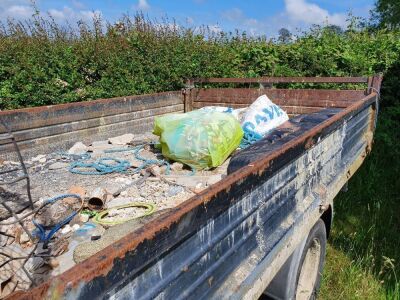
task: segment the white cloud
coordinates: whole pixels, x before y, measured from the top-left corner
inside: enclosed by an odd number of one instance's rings
[[[215,24],[213,25],[209,25],[207,26],[209,30],[213,33],[219,33],[223,31],[221,27],[219,26],[221,25]]]
[[[18,19],[23,18],[29,18],[34,12],[32,8],[32,7],[25,5],[12,5],[5,11],[7,16]]]
[[[264,32],[264,28],[268,25],[263,22],[253,18],[249,18],[238,8],[234,8],[229,10],[222,12],[222,18],[233,24],[233,25],[237,27],[234,29],[240,29],[245,30],[253,36]]]
[[[312,0],[285,0],[285,10],[275,15],[260,19],[251,18],[245,15],[243,11],[238,8],[232,8],[221,13],[222,18],[230,28],[242,30],[253,36],[265,34],[268,36],[277,36],[279,29],[283,27],[288,29],[293,32],[304,29],[313,24],[323,25],[326,24],[332,24],[342,26],[346,25],[347,13],[331,13],[327,10],[315,4],[309,2]]]
[[[0,19],[12,18],[17,20],[24,19],[31,17],[34,12],[33,8],[30,4],[29,0],[0,0]]]
[[[342,26],[346,24],[346,14],[342,13],[338,13],[330,14],[328,10],[322,8],[315,4],[307,2],[306,0],[285,0],[285,6],[286,12],[289,18],[295,21],[303,22],[307,24],[322,24],[327,23]]]
[[[146,1],[148,0],[139,0],[137,6],[135,7],[139,10],[146,11],[144,10],[149,10],[150,8],[150,6],[148,2]]]
[[[98,16],[102,15],[101,11],[97,10],[93,11],[78,9],[78,7],[83,7],[81,2],[73,0],[72,5],[76,8],[74,9],[68,6],[65,6],[61,9],[56,9],[52,8],[47,11],[56,21],[62,23],[67,21],[71,23],[71,24],[80,20],[88,22],[92,20],[94,16]],[[34,13],[34,9],[30,3],[30,0],[0,0],[0,17],[2,20],[8,18],[12,18],[17,20],[21,20],[30,18]]]
[[[63,6],[65,7],[61,10],[55,9],[49,9],[48,12],[56,21],[63,22],[67,21],[71,23],[81,20],[83,21],[90,22],[94,17],[102,15],[101,11],[97,10],[95,11],[83,10],[79,10],[77,11],[67,6]]]

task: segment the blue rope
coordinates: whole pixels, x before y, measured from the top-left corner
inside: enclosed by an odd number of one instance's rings
[[[165,160],[151,159],[147,159],[143,157],[139,154],[140,150],[142,150],[144,146],[142,146],[144,145],[136,147],[136,148],[133,152],[134,155],[137,160],[143,161],[143,164],[137,168],[136,169],[133,173],[137,173],[151,165],[155,164],[156,165],[166,165],[167,169],[166,170],[166,174],[169,175],[170,173],[170,164]]]
[[[241,142],[239,146],[242,149],[246,148],[252,144],[262,139],[263,137],[263,136],[253,131],[246,128],[244,130],[244,134]]]
[[[71,173],[83,175],[101,175],[108,174],[116,172],[120,172],[121,173],[126,171],[130,166],[129,161],[110,157],[107,157],[96,160],[95,162],[88,162],[80,161],[72,162],[69,168],[69,170]],[[87,169],[93,169],[96,171],[85,171],[81,170],[82,168]],[[115,163],[106,163],[110,161]]]
[[[115,172],[120,173],[126,173],[131,166],[130,161],[110,157],[106,157],[100,159],[93,162],[85,162],[86,158],[70,163],[69,170],[71,173],[83,175],[101,175],[113,173]],[[170,164],[166,160],[152,159],[147,159],[141,156],[139,153],[143,148],[145,146],[141,145],[133,148],[122,148],[105,150],[104,153],[131,152],[136,159],[141,161],[144,163],[138,167],[133,171],[128,173],[134,174],[138,173],[142,170],[152,165],[167,165],[166,174],[170,174]],[[83,169],[93,169],[91,170],[81,170]]]
[[[50,229],[49,233],[46,236],[46,229],[44,225],[39,223],[34,219],[32,219],[33,224],[35,225],[37,229],[38,230],[34,232],[34,235],[39,237],[40,242],[42,242],[47,243],[58,230],[65,225],[71,221],[79,211],[80,210],[77,210],[60,222],[58,223]],[[47,205],[52,204],[57,201],[63,199],[71,197],[82,201],[81,197],[79,195],[75,194],[63,194],[58,196],[57,196],[47,200],[46,201],[43,206],[43,207]]]

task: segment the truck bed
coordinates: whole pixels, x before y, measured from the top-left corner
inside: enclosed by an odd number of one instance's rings
[[[42,298],[57,295],[73,295],[77,297],[153,298],[159,296],[170,298],[193,297],[240,298],[245,295],[260,295],[314,221],[329,210],[334,196],[358,167],[371,148],[376,115],[377,94],[372,88],[379,90],[380,78],[264,78],[260,79],[204,79],[191,81],[184,91],[94,101],[90,103],[79,103],[2,112],[0,116],[11,126],[24,158],[32,168],[39,164],[37,172],[30,172],[33,197],[35,201],[68,192],[71,186],[80,186],[87,190],[103,185],[108,186],[127,180],[141,180],[138,192],[141,201],[155,203],[158,211],[151,216],[112,227],[108,231],[91,253],[75,266],[59,257],[65,268],[54,268],[49,274],[57,276],[48,281],[44,275],[37,276],[36,286],[25,283],[30,290],[13,296]],[[79,140],[87,144],[126,133],[142,134],[151,130],[154,116],[172,112],[188,111],[210,105],[237,107],[246,107],[263,93],[288,112],[291,118],[260,141],[236,153],[220,168],[192,175],[190,170],[173,170],[171,175],[137,174],[116,174],[89,176],[72,174],[65,169],[53,170],[47,169],[56,161],[69,161],[61,154]],[[212,84],[292,83],[293,82],[367,84],[369,88],[361,90],[276,89],[219,87],[213,89]],[[8,194],[2,194],[2,200],[15,201],[16,197],[7,199],[3,195],[15,194],[20,201],[18,214],[27,203],[24,193],[25,183],[20,182],[15,185],[4,187]],[[5,168],[17,158],[12,146],[3,142],[0,146],[0,154]],[[46,162],[41,164],[31,161],[40,154],[46,154]],[[169,189],[182,186],[181,193],[168,197]],[[127,158],[126,152],[121,152],[112,156]]]

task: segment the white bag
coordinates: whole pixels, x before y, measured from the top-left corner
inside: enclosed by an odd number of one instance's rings
[[[213,112],[215,111],[219,112],[226,113],[233,115],[240,123],[242,123],[244,112],[245,112],[247,108],[244,108],[234,109],[230,107],[214,106],[207,106],[199,109],[201,110]]]
[[[284,111],[277,105],[272,102],[266,95],[262,95],[253,102],[247,110],[244,116],[242,123],[242,127],[245,132],[254,132],[258,134],[263,135],[267,134],[268,132],[286,122],[289,118],[285,111]]]

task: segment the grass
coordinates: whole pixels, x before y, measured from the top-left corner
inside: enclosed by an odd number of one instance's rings
[[[344,299],[385,299],[385,293],[381,283],[369,272],[365,270],[360,262],[351,260],[345,253],[329,245],[327,252],[327,257],[322,284],[319,297],[321,299],[331,300]]]
[[[396,146],[398,142],[391,144],[385,141],[398,141],[399,129],[397,124],[384,123],[379,126],[376,134],[377,138],[373,152],[349,183],[349,189],[347,193],[340,193],[335,201],[335,212],[334,223],[329,241],[326,266],[324,272],[319,299],[400,299],[400,184],[399,151]]]

